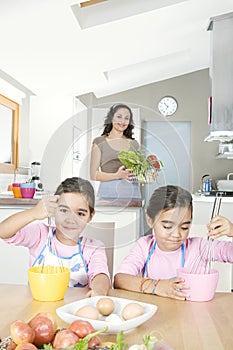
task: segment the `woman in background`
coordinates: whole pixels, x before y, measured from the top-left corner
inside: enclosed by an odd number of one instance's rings
[[[129,151],[131,144],[135,149],[139,149],[139,144],[133,137],[134,124],[132,111],[127,105],[120,103],[121,104],[116,104],[111,107],[104,121],[104,129],[102,135],[94,139],[92,145],[90,167],[90,175],[92,180],[101,181],[98,193],[98,197],[107,198],[139,198],[141,197],[138,183],[133,183],[131,182],[133,175],[130,169],[126,169],[122,164],[118,158],[119,151]]]

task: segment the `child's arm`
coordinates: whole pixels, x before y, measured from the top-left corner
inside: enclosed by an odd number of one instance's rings
[[[55,209],[57,206],[57,201],[60,196],[54,196],[50,197],[46,197],[40,200],[36,206],[32,208],[26,210],[15,214],[7,218],[0,223],[0,238],[4,239],[12,237],[19,230],[28,224],[36,220],[41,220],[47,217],[53,216]]]
[[[225,235],[225,236],[232,237],[233,237],[233,224],[231,221],[224,217],[220,216],[215,216],[217,217],[212,218],[210,222],[207,226],[208,230],[208,234],[210,238],[215,239]]]
[[[160,280],[154,280],[149,278],[145,278],[129,275],[131,274],[117,273],[114,278],[114,287],[116,288],[148,294],[153,294],[165,297],[173,298],[179,300],[184,300],[188,297],[188,293],[183,293],[180,289],[188,289],[187,285],[183,284],[184,280],[181,278],[175,278]]]
[[[109,278],[107,275],[103,274],[97,274],[93,279],[91,283],[91,290],[87,293],[87,297],[99,296],[103,295],[103,296],[107,295],[110,287],[110,283]]]

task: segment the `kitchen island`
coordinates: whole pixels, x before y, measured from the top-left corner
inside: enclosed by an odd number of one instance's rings
[[[129,345],[136,343],[141,344],[143,335],[148,335],[152,332],[158,339],[162,339],[175,350],[232,350],[233,346],[233,293],[216,293],[214,299],[208,302],[200,302],[178,301],[172,299],[120,290],[110,290],[109,295],[154,304],[158,306],[158,310],[153,317],[140,326],[124,335],[125,342]],[[57,322],[58,327],[67,327],[67,324],[59,318],[56,314],[56,308],[68,303],[84,298],[87,288],[68,288],[64,300],[56,302],[41,302],[33,300],[28,286],[0,284],[0,336],[5,337],[9,336],[10,328],[10,324],[17,319],[28,321],[38,312],[49,312],[56,315]],[[101,341],[116,341],[116,335],[101,335]]]

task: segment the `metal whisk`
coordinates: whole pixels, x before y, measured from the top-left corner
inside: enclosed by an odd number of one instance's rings
[[[201,252],[195,260],[192,265],[189,271],[189,273],[196,274],[206,274],[210,273],[211,269],[211,266],[213,258],[213,239],[212,239],[208,237],[206,242]],[[221,197],[221,193],[219,196],[218,193],[217,193],[215,198],[211,216],[211,219],[219,214],[221,203],[222,198]]]
[[[62,261],[59,256],[57,250],[56,246],[54,243],[53,239],[52,226],[51,217],[48,217],[48,224],[49,228],[48,237],[46,245],[51,245],[51,249],[53,249],[58,261],[58,266],[53,267],[45,265],[46,258],[46,254],[44,257],[43,262],[41,268],[41,273],[53,273],[64,272],[65,270]]]

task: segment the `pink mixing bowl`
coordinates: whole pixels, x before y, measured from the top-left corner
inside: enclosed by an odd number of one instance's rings
[[[185,280],[185,284],[186,284],[191,288],[187,290],[183,290],[184,292],[189,294],[191,296],[186,300],[195,301],[208,301],[212,299],[213,299],[217,287],[219,276],[219,272],[213,269],[209,272],[211,273],[201,274],[195,274],[189,273],[183,268],[181,268],[177,270],[177,277],[183,278]]]

